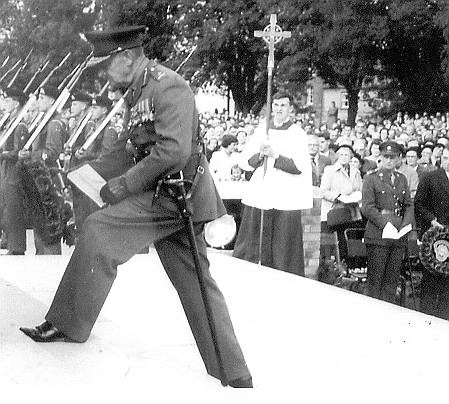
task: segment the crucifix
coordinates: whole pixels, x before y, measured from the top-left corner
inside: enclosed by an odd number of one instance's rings
[[[272,89],[272,83],[274,64],[274,56],[275,44],[279,43],[284,38],[291,38],[291,31],[283,31],[281,27],[277,23],[277,18],[276,14],[270,14],[270,24],[265,27],[263,31],[254,31],[254,37],[261,37],[268,45],[269,52],[268,57],[267,73],[268,73],[267,91],[266,112],[266,121],[265,125],[266,129],[266,137],[268,140],[269,130],[269,121],[271,117]],[[260,231],[259,236],[259,256],[258,263],[261,264],[263,231],[264,217],[264,210],[261,209]],[[267,156],[264,156],[264,160],[263,164],[264,170],[264,177],[267,170]]]

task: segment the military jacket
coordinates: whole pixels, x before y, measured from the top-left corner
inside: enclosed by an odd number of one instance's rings
[[[193,162],[197,156],[198,118],[194,95],[186,81],[175,72],[150,60],[144,58],[136,73],[134,82],[130,86],[126,101],[128,107],[124,130],[109,153],[103,155],[91,164],[106,180],[119,175],[124,177],[129,191],[133,194],[148,192],[148,198],[151,199],[159,179],[182,170],[186,176],[193,175],[198,164]],[[201,166],[205,169],[191,198],[195,221],[205,221],[212,220],[226,213],[211,176],[206,158],[202,155]],[[148,137],[148,149],[142,159],[135,164],[133,157],[127,152],[126,145],[128,139],[143,135]],[[162,199],[162,203],[166,203],[169,209],[173,209],[173,201]]]
[[[392,240],[382,239],[382,231],[385,225],[390,222],[399,230],[403,227],[411,223],[413,219],[413,206],[408,186],[406,177],[397,171],[393,171],[394,179],[392,183],[390,173],[382,169],[378,169],[364,177],[362,189],[362,214],[366,217],[367,221],[365,232],[365,242],[368,244],[386,244]],[[408,238],[404,236],[399,242],[404,241]]]
[[[112,151],[115,143],[118,140],[119,128],[117,128],[111,123],[105,127],[99,135],[95,140],[84,153],[83,157],[81,161],[86,161],[94,160],[102,154],[106,154]],[[88,138],[93,134],[97,127],[101,124],[102,120],[98,121],[100,122],[89,121],[86,126],[84,130],[84,135],[79,144],[80,148]],[[75,163],[79,163],[80,161],[78,161]]]
[[[54,165],[59,156],[64,151],[64,145],[67,140],[68,131],[66,123],[61,118],[55,118],[49,122],[39,135],[32,145],[32,159],[42,159],[46,161],[48,165]]]

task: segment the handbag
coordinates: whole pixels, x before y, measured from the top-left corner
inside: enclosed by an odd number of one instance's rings
[[[342,203],[336,203],[327,214],[327,224],[329,228],[332,228],[348,224],[354,221],[353,214],[349,205]]]

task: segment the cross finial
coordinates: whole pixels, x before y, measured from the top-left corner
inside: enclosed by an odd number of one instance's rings
[[[291,37],[291,31],[282,31],[281,27],[277,23],[277,18],[276,14],[270,14],[270,24],[265,27],[263,31],[255,31],[254,34],[255,37],[262,37],[269,46],[268,69],[271,70],[274,68],[274,48],[276,43],[280,42],[283,38],[287,38]]]

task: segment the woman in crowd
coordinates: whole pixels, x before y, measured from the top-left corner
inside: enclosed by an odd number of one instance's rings
[[[347,255],[347,248],[344,236],[344,230],[349,227],[360,227],[362,218],[358,203],[361,199],[362,181],[361,175],[359,170],[354,163],[350,163],[355,154],[351,146],[344,144],[338,147],[336,154],[338,158],[335,164],[330,166],[325,167],[321,181],[320,190],[322,198],[321,209],[321,229],[323,242],[327,235],[337,230],[338,244],[340,259],[345,259]],[[353,223],[347,225],[343,225],[330,229],[327,223],[327,213],[337,204],[346,202],[349,196],[353,202],[347,204],[351,211]],[[329,254],[322,242],[320,246],[320,255],[323,259],[328,257],[335,254]]]

